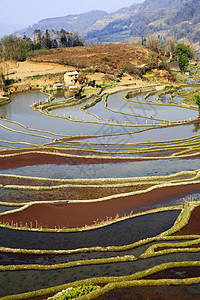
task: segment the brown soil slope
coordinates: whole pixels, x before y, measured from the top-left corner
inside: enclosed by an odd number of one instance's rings
[[[78,47],[65,48],[59,49],[54,49],[50,50],[50,54],[44,55],[36,55],[30,59],[35,62],[52,63],[58,63],[64,65],[68,65],[73,66],[79,68],[90,68],[96,71],[107,73],[113,73],[121,71],[127,64],[131,64],[140,66],[149,62],[149,52],[151,51],[143,46],[131,44],[108,44],[104,45],[98,45]]]

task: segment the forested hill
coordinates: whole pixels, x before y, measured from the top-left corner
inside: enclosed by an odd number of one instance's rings
[[[115,12],[111,13],[97,10],[82,14],[73,15],[69,15],[65,17],[51,18],[42,20],[38,23],[24,30],[18,31],[19,34],[24,34],[31,36],[34,29],[39,29],[44,30],[48,29],[59,30],[63,28],[68,31],[75,31],[84,39],[87,44],[102,43],[113,42],[111,43],[127,41],[134,39],[141,39],[141,36],[146,36],[150,33],[154,33],[162,37],[173,36],[177,37],[179,39],[185,37],[194,42],[200,42],[200,0],[147,0],[140,4],[133,4],[132,6],[123,8]]]

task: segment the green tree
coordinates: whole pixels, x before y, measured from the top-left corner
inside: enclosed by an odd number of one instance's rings
[[[185,72],[187,68],[186,68],[189,64],[190,49],[185,45],[183,44],[178,44],[176,48],[176,53],[178,57],[178,64],[181,71],[181,72]]]
[[[195,94],[197,95],[194,95],[195,102],[198,106],[199,110],[199,117],[197,118],[200,118],[200,95],[199,94]]]
[[[20,37],[19,37],[12,35],[7,35],[2,38],[0,42],[1,46],[1,55],[3,59],[7,60],[12,59],[18,61],[22,61],[26,59],[27,55],[27,54],[30,50],[30,43],[26,40]]]
[[[186,54],[182,54],[184,55],[179,56],[179,60],[178,61],[179,67],[181,71],[182,72],[186,72],[187,68],[186,68],[189,64],[189,59],[187,55]]]
[[[189,47],[183,44],[178,44],[176,48],[176,54],[179,55],[187,54],[189,57],[190,52],[189,48],[187,48]]]

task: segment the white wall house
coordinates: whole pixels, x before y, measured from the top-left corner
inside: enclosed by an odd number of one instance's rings
[[[76,71],[72,71],[70,72],[66,72],[64,75],[64,81],[65,85],[72,85],[76,83],[78,79],[78,74],[80,74]]]

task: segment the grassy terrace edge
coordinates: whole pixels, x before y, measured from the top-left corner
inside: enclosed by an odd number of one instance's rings
[[[124,288],[138,286],[159,286],[178,285],[182,284],[185,285],[200,284],[200,277],[180,279],[166,279],[148,280],[142,279],[145,277],[156,273],[160,271],[172,268],[181,267],[200,267],[200,262],[198,261],[192,262],[187,261],[183,262],[179,262],[167,263],[161,264],[152,268],[127,276],[113,277],[107,277],[93,278],[79,281],[45,289],[30,292],[21,294],[6,296],[0,299],[5,300],[23,299],[36,297],[43,296],[47,296],[50,294],[54,294],[60,291],[69,287],[76,287],[83,284],[87,285],[90,284],[94,285],[101,284],[105,286],[100,289],[96,290],[87,295],[87,299],[93,299],[97,298],[97,297],[117,288]],[[85,299],[85,296],[77,298],[80,299]]]
[[[116,288],[120,288],[134,286],[142,286],[157,285],[161,286],[166,285],[170,285],[191,284],[200,283],[200,277],[193,278],[177,279],[147,280],[143,279],[144,277],[166,269],[178,267],[185,267],[187,266],[192,267],[196,266],[200,267],[200,262],[191,262],[186,262],[174,263],[166,263],[144,271],[128,276],[115,277],[105,278],[107,277],[99,278],[94,278],[71,283],[64,285],[43,290],[17,295],[8,296],[1,298],[6,300],[11,299],[20,299],[29,298],[42,295],[48,295],[49,293],[53,293],[67,287],[76,286],[84,283],[95,284],[102,283],[106,285],[104,287],[91,293],[87,297],[87,299],[94,299],[103,294]],[[130,245],[119,247],[110,247],[102,248],[104,247],[92,248],[86,248],[84,251],[114,251],[118,250],[119,251],[130,249],[130,247],[137,247],[141,245],[147,244],[152,241],[186,239],[186,236],[182,237],[180,236],[174,237],[170,237],[170,235],[176,232],[185,226],[189,221],[193,209],[200,204],[200,203],[191,203],[186,207],[177,206],[175,209],[168,208],[168,210],[182,209],[177,219],[172,227],[168,230],[155,237],[142,240]],[[194,248],[186,249],[185,247],[199,244],[199,236],[189,236],[190,239],[194,238],[194,240],[182,243],[174,246],[179,251],[188,252],[199,251],[199,247],[194,250]],[[99,259],[87,261],[82,261],[83,264],[98,263],[108,263],[124,261],[132,261],[136,259],[133,255],[119,258]],[[155,253],[156,246],[162,245],[164,244],[158,244],[149,247],[147,251],[139,258],[144,258],[171,253],[176,249],[170,249],[159,251],[159,253]],[[22,266],[13,267],[8,266],[0,269],[1,271],[22,269]],[[54,267],[47,266],[47,269],[59,268],[59,265],[52,266]],[[51,249],[49,252],[37,250],[41,252],[37,254],[47,253],[50,254]],[[112,223],[122,221],[123,219],[112,220]],[[14,253],[21,253],[20,250],[26,250],[24,249],[11,249],[18,251]],[[68,267],[72,267],[76,265],[77,261],[70,265],[69,263]],[[154,214],[164,210],[152,210]],[[0,251],[4,252],[5,249],[1,246]],[[197,180],[199,177],[199,172],[195,176]],[[129,216],[126,218],[131,218],[138,215]],[[83,251],[82,249],[77,249],[74,251]],[[65,264],[60,267],[67,267],[67,264]],[[79,299],[86,299],[84,297],[79,297]],[[146,212],[142,215],[149,214],[149,212]],[[78,229],[78,231],[85,230],[87,229]],[[193,182],[189,179],[185,181]],[[37,265],[35,269],[40,269]],[[107,226],[107,224],[103,224],[102,226]],[[11,228],[15,230],[19,228]],[[27,269],[26,265],[23,269]],[[167,243],[164,245],[171,245]],[[57,253],[61,251],[54,251]],[[31,266],[34,269],[34,265]]]
[[[54,115],[50,114],[50,110],[51,110],[68,106],[73,106],[84,102],[87,100],[91,99],[92,95],[83,99],[79,100],[78,102],[74,102],[74,99],[67,99],[59,102],[62,102],[60,103],[55,103],[53,106],[51,103],[52,96],[50,94],[49,97],[44,101],[33,104],[30,106],[33,110],[37,110],[44,114],[46,114],[50,116],[62,118],[67,119],[71,121],[83,123],[103,124],[107,125],[107,123],[101,122],[101,123],[93,121],[76,120],[72,118],[68,117]],[[185,120],[176,122],[172,122],[170,121],[166,123],[162,120],[165,123],[161,124],[153,124],[155,123],[149,124],[137,124],[137,122],[132,124],[116,123],[112,123],[112,126],[130,126],[128,127],[135,126],[153,126],[157,127],[164,126],[170,126],[174,124],[184,124],[190,122],[190,120]],[[135,94],[145,92],[149,93],[155,91],[156,93],[156,87],[163,87],[164,90],[167,86],[165,85],[155,84],[154,86],[136,88],[132,89],[125,93],[126,94],[122,97],[127,101],[129,101],[128,96],[131,92]],[[110,95],[120,92],[115,90],[112,94],[112,92],[108,93],[104,93],[103,92],[102,97],[104,96],[104,107],[107,108],[107,100]],[[88,113],[86,109],[94,105],[101,100],[97,97],[98,99],[92,101],[92,102],[87,105],[82,105],[81,109]],[[183,107],[185,106],[177,103],[173,104],[154,103],[152,104],[159,105],[170,105],[179,107]],[[186,107],[193,110],[197,110],[197,107],[192,106],[188,106]],[[146,103],[145,104],[150,105],[153,103]],[[140,103],[142,102],[133,101],[136,103]],[[109,110],[113,111],[115,110],[113,110],[109,108]]]
[[[126,220],[137,217],[143,216],[148,214],[152,214],[161,212],[177,210],[181,210],[181,211],[185,209],[181,205],[179,206],[163,207],[150,210],[143,212],[127,215],[124,216],[119,218],[101,222],[93,225],[87,225],[81,228],[71,228],[61,229],[41,228],[19,227],[13,226],[6,224],[0,224],[0,227],[5,228],[7,228],[17,230],[29,231],[50,232],[79,232],[91,230],[99,228],[102,228],[107,226],[113,224]],[[10,213],[14,213],[14,212],[23,210],[30,206],[31,205],[27,205],[24,207],[22,207],[16,210],[11,211]],[[1,215],[5,215],[10,212],[6,212],[1,214]],[[192,206],[193,208],[196,206]]]
[[[179,210],[181,211],[174,224],[171,228],[164,232],[158,235],[157,237],[147,238],[138,242],[129,245],[123,246],[116,246],[100,247],[84,248],[84,251],[122,251],[132,249],[140,245],[148,243],[154,241],[155,238],[159,238],[164,239],[178,231],[188,224],[192,211],[198,206],[200,205],[199,201],[188,203],[188,205],[184,207],[182,206],[174,206],[162,208],[152,209],[152,210],[134,214],[134,215],[125,216],[120,218],[115,219],[110,221],[104,222],[90,226],[86,226],[82,228],[62,229],[54,229],[38,228],[16,227],[8,225],[0,224],[1,227],[6,228],[17,230],[31,231],[54,232],[80,232],[105,227],[109,225],[129,219],[146,215],[151,214],[169,211]],[[70,250],[66,253],[75,253],[74,250]],[[0,247],[0,251],[4,251],[5,247]],[[48,253],[47,250],[39,253]],[[16,253],[21,250],[15,249]],[[78,249],[78,252],[83,251],[80,249]],[[195,235],[194,238],[198,238],[199,237]],[[56,249],[54,253],[57,253]]]
[[[103,284],[105,286],[91,293],[87,297],[87,299],[94,299],[116,288],[138,286],[151,286],[156,285],[160,286],[169,285],[178,285],[182,284],[185,285],[198,284],[200,281],[200,277],[180,279],[165,279],[145,280],[144,278],[149,275],[154,274],[160,271],[172,268],[181,267],[200,267],[200,262],[198,261],[193,262],[189,261],[177,262],[165,263],[146,270],[144,270],[128,276],[93,278],[79,281],[59,286],[31,292],[3,297],[3,300],[32,298],[38,296],[43,296],[59,292],[60,291],[69,287],[76,287],[83,284],[88,284],[92,285]],[[23,270],[27,269],[38,270],[49,270],[70,267],[74,267],[78,265],[98,264],[107,263],[112,263],[137,260],[133,255],[127,256],[104,259],[97,259],[81,261],[77,261],[65,264],[50,266],[41,266],[35,265],[25,266],[6,266],[0,270],[2,271],[11,270]],[[194,208],[194,202],[193,205],[183,208],[173,226],[167,231],[153,238],[150,238],[134,243],[134,246],[137,247],[142,244],[145,244],[158,239],[168,239],[168,235],[172,234],[188,223],[191,213]],[[184,246],[197,244],[199,240],[195,240],[182,243]],[[158,255],[163,255],[169,253],[174,253],[169,250],[164,252],[162,251]],[[145,258],[154,256],[154,252],[153,254],[146,256],[142,255],[138,258]],[[108,251],[114,250],[115,252],[117,247],[107,247]],[[153,247],[159,246],[159,242],[157,245],[150,246],[146,253]],[[194,252],[193,248],[189,249],[184,249],[186,253],[187,251]],[[124,250],[121,249],[125,247],[120,247],[120,251],[127,250],[127,245]],[[174,239],[184,238],[182,237],[174,237]],[[86,299],[84,297],[79,297],[79,299]],[[84,249],[90,251],[93,249]],[[177,246],[175,243],[175,249]],[[194,250],[198,250],[198,248]]]
[[[168,182],[164,184],[165,183],[159,182],[151,182],[153,186],[141,190],[132,192],[115,194],[110,196],[106,196],[101,198],[87,200],[89,199],[83,200],[61,200],[45,201],[41,201],[29,202],[17,204],[14,203],[0,202],[0,205],[5,206],[15,207],[16,206],[21,208],[12,211],[4,212],[0,214],[2,216],[8,214],[15,213],[15,212],[24,210],[29,207],[35,204],[62,204],[69,203],[73,204],[78,203],[94,203],[116,199],[120,197],[125,197],[145,194],[154,190],[162,188],[167,188],[179,186],[194,185],[199,184],[198,177],[199,179],[199,174],[198,174],[195,179],[190,179],[183,181]],[[61,188],[68,186],[69,185],[63,185],[50,188],[51,189],[41,188],[41,189],[34,186],[31,188],[29,188],[25,186],[14,186],[10,185],[4,188],[10,190],[19,190],[40,191],[53,190]],[[118,187],[120,185],[117,184],[113,185],[107,185],[103,187]],[[90,186],[85,186],[84,184],[83,188],[92,187]],[[79,185],[73,185],[73,187],[79,187]],[[121,186],[119,187],[121,187],[127,186],[126,184]],[[0,188],[3,188],[3,184]],[[142,182],[139,183],[142,184]],[[97,187],[99,186],[94,186]]]

